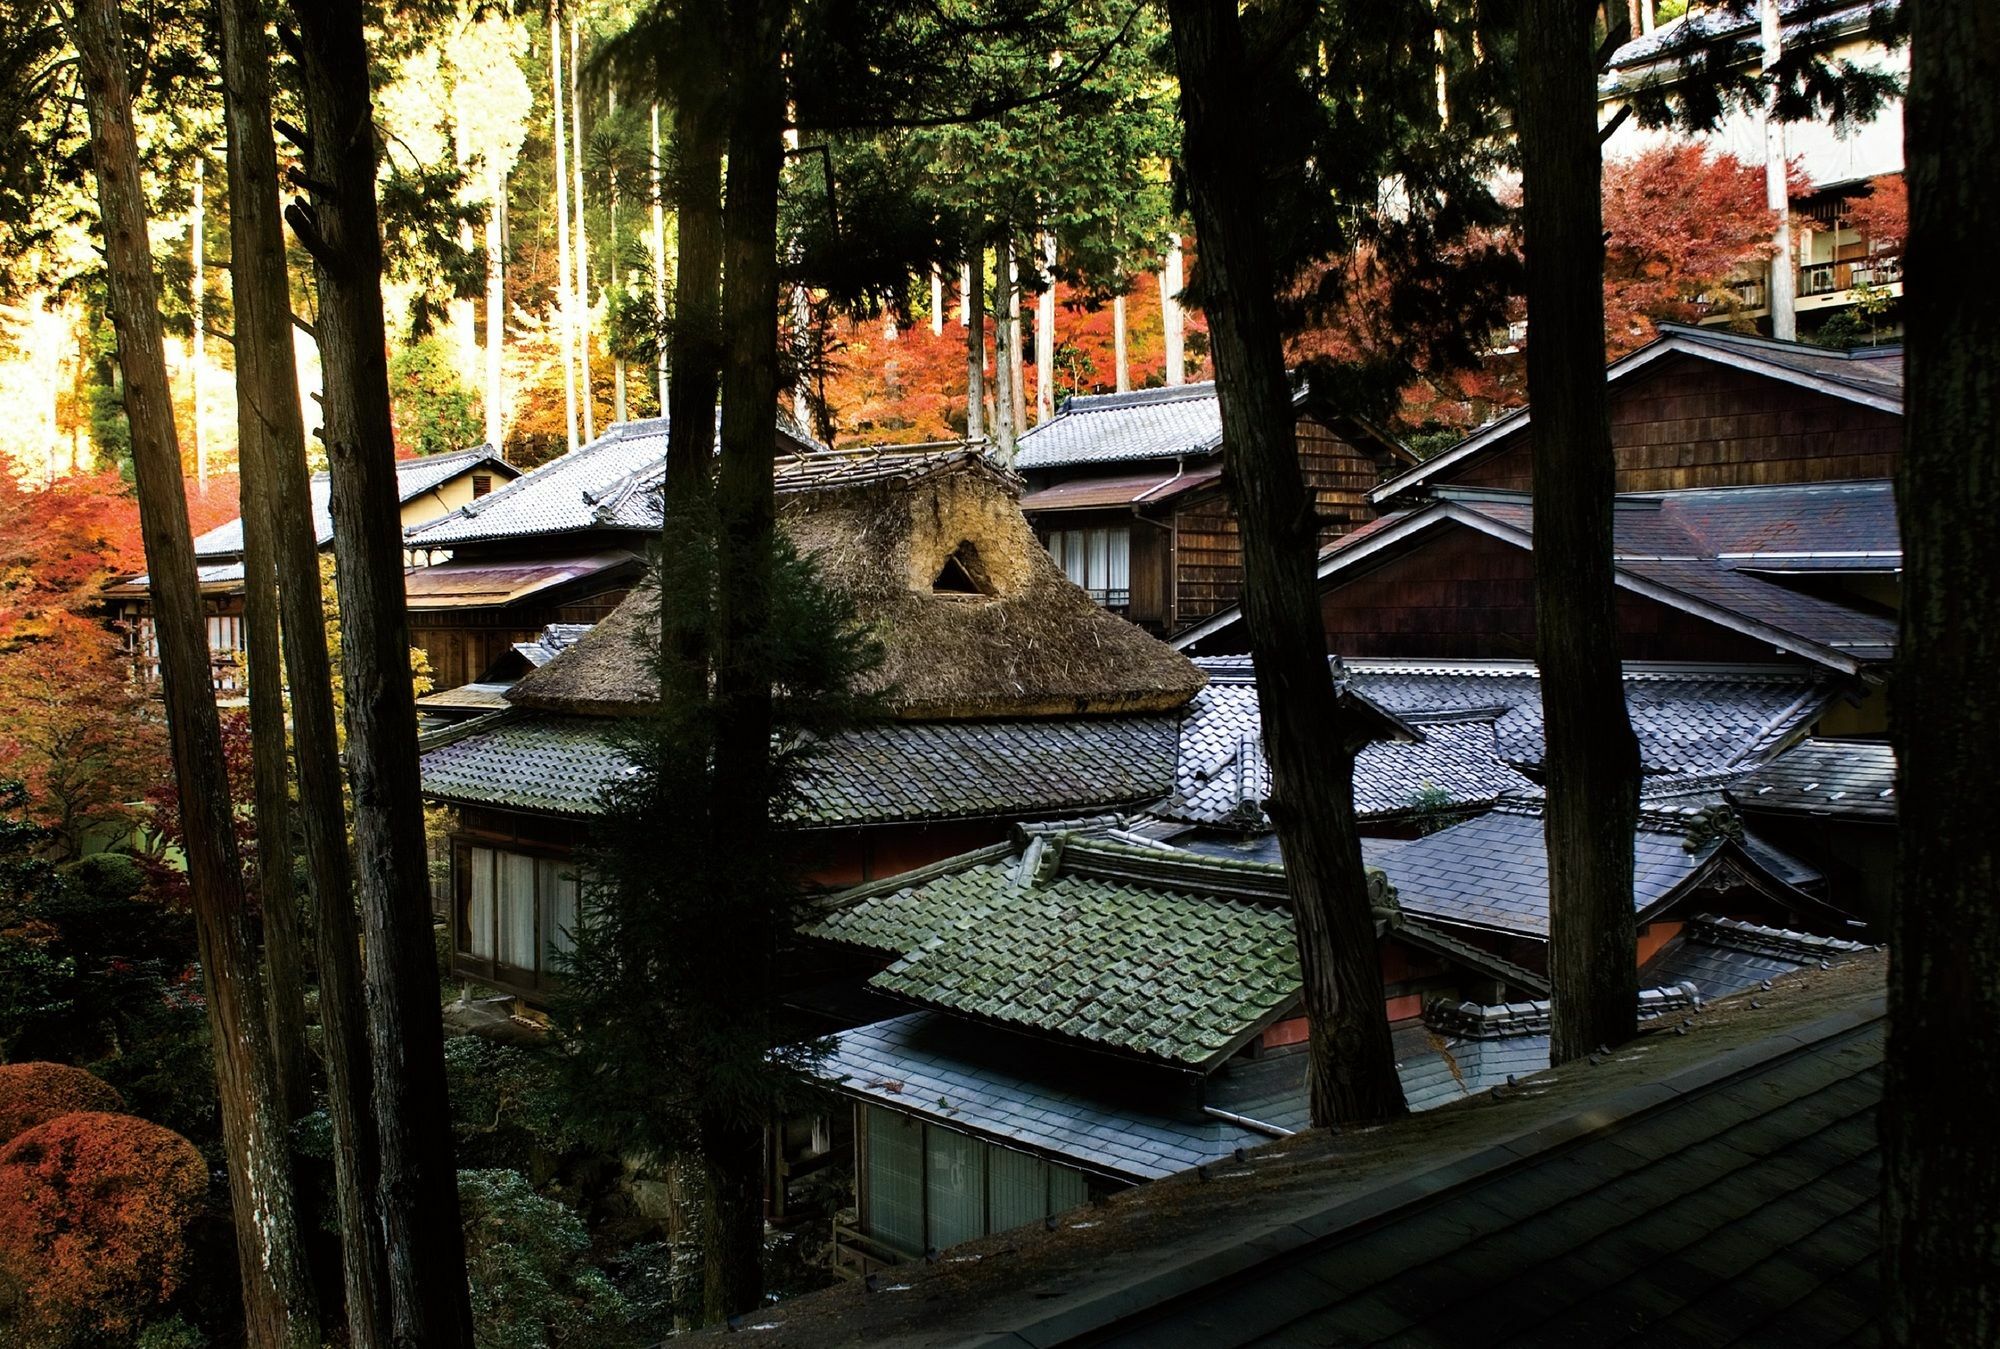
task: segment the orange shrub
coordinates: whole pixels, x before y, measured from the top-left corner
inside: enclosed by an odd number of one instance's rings
[[[10,1312],[24,1338],[59,1343],[95,1334],[129,1334],[178,1289],[188,1257],[186,1231],[202,1203],[208,1181],[202,1156],[181,1135],[135,1117],[110,1113],[81,1112],[62,1115],[21,1133],[0,1151],[0,1304],[11,1297],[14,1307],[0,1306],[0,1322]]]
[[[82,1069],[58,1063],[31,1062],[0,1065],[0,1147],[25,1131],[58,1116],[82,1111],[99,1112],[119,1112],[125,1104],[117,1091],[108,1084]]]

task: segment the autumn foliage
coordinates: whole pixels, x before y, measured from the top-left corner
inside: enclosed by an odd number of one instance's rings
[[[0,1150],[0,1324],[11,1323],[19,1342],[70,1343],[98,1334],[130,1333],[179,1288],[189,1260],[187,1233],[209,1186],[206,1167],[198,1151],[180,1135],[132,1116],[87,1111],[62,1115],[22,1132]]]
[[[967,337],[949,288],[943,333],[934,336],[926,315],[903,327],[882,318],[838,324],[832,338],[824,397],[839,440],[845,443],[907,443],[961,438],[966,426]],[[1111,301],[1085,296],[1058,282],[1054,340],[1054,405],[1073,395],[1108,392],[1116,388],[1114,313]],[[1163,384],[1165,376],[1164,324],[1157,278],[1140,277],[1127,297],[1127,369],[1132,388]],[[1037,296],[1023,288],[1023,370],[1029,421],[1032,426],[1037,393],[1034,320]],[[1207,379],[1205,328],[1199,310],[1184,310],[1187,379]],[[986,351],[988,398],[993,394],[993,319],[989,315]]]
[[[1603,209],[1606,234],[1605,293],[1608,355],[1615,358],[1651,340],[1660,321],[1691,322],[1741,306],[1724,284],[1731,276],[1771,257],[1776,220],[1766,203],[1765,171],[1726,154],[1711,154],[1696,144],[1667,145],[1625,161],[1606,163],[1603,176]]]
[[[124,1102],[115,1088],[82,1069],[59,1063],[30,1062],[0,1065],[0,1148],[22,1133],[59,1116],[79,1112],[116,1112],[122,1110]]]

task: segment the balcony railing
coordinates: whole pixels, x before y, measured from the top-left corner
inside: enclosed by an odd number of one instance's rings
[[[861,1231],[857,1210],[851,1208],[840,1211],[834,1218],[831,1266],[834,1273],[847,1279],[861,1279],[874,1272],[902,1263],[907,1257],[895,1249]]]
[[[1859,286],[1885,286],[1902,281],[1900,254],[1884,254],[1860,259],[1809,264],[1799,268],[1798,294],[1802,298],[1838,294]]]

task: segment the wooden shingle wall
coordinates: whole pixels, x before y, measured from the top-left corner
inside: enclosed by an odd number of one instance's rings
[[[1177,511],[1176,603],[1174,627],[1184,628],[1236,603],[1242,586],[1242,557],[1238,523],[1225,494],[1220,488],[1199,494]],[[1376,517],[1366,495],[1382,481],[1387,464],[1380,451],[1363,451],[1315,420],[1303,417],[1296,423],[1296,441],[1303,474],[1327,523],[1319,536],[1323,545],[1352,531]]]
[[[1676,355],[1611,386],[1611,409],[1618,492],[1642,492],[1694,488],[1891,478],[1896,472],[1902,433],[1901,417],[1820,392],[1704,360]],[[1531,491],[1531,426],[1493,453],[1475,458],[1462,469],[1440,473],[1433,483]]]

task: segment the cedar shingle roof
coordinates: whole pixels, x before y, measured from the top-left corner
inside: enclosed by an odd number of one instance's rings
[[[1113,717],[937,723],[893,723],[863,727],[844,734],[826,747],[786,824],[804,828],[998,816],[1038,816],[1137,804],[1164,795],[1171,787],[1176,741],[1173,717]],[[576,817],[596,815],[603,790],[629,769],[608,735],[617,725],[599,718],[518,712],[463,725],[430,740],[421,760],[425,794],[439,800]]]
[[[1736,806],[1753,811],[1887,821],[1896,818],[1896,762],[1893,746],[1886,742],[1813,739],[1804,742],[1729,785],[1726,795]]]

